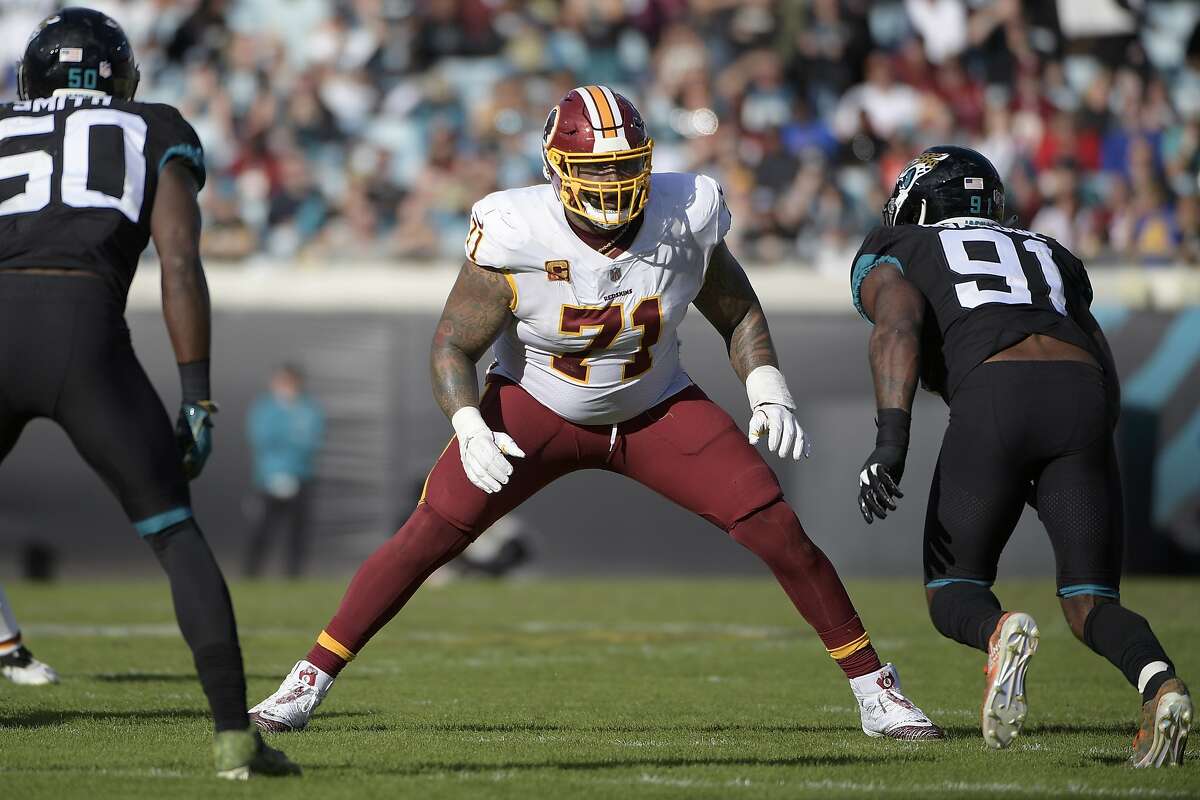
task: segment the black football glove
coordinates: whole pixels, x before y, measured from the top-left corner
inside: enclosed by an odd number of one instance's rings
[[[212,417],[218,410],[217,403],[206,400],[193,403],[189,402],[182,403],[176,425],[176,438],[181,452],[183,469],[187,479],[192,480],[199,476],[212,450]]]
[[[910,414],[900,409],[882,409],[877,412],[876,424],[877,428],[876,447],[864,464],[859,476],[859,509],[868,525],[876,518],[885,519],[888,511],[897,509],[895,501],[904,496],[898,487],[903,476],[909,440]]]

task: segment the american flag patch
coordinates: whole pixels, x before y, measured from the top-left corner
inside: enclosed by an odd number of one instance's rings
[[[984,187],[984,182],[982,178],[976,177],[966,177],[964,180],[964,188],[968,190],[982,190]]]
[[[82,62],[83,58],[83,49],[74,47],[61,47],[59,51],[59,62],[76,63]]]

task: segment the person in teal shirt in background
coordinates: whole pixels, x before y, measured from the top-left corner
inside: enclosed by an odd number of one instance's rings
[[[251,578],[260,575],[270,540],[274,532],[282,528],[287,532],[285,563],[287,575],[297,578],[302,572],[307,549],[307,524],[315,457],[321,445],[324,431],[324,413],[316,401],[305,392],[303,374],[296,365],[283,364],[272,373],[268,390],[255,401],[247,416],[247,434],[254,458],[253,478],[261,510],[251,533],[245,564],[245,574]]]

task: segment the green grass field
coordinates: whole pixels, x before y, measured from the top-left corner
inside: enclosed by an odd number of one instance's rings
[[[950,732],[947,742],[905,743],[871,740],[862,735],[847,684],[775,585],[765,580],[462,582],[424,590],[343,675],[306,733],[273,737],[307,771],[300,784],[266,780],[231,786],[211,777],[205,704],[174,626],[165,582],[7,587],[37,655],[60,669],[64,682],[53,688],[22,688],[0,681],[0,780],[19,797],[258,797],[285,791],[323,799],[378,797],[786,798],[877,795],[889,797],[1039,796],[1200,797],[1200,762],[1178,769],[1136,772],[1125,766],[1138,701],[1135,693],[1110,666],[1075,642],[1058,613],[1050,582],[1002,583],[1000,597],[1038,617],[1042,646],[1031,668],[1031,709],[1026,731],[1008,752],[988,751],[977,731],[983,656],[939,637],[929,625],[917,582],[854,582],[850,587],[883,658],[899,664],[906,692]],[[339,582],[234,584],[252,703],[272,691],[329,616],[343,588]],[[1184,675],[1200,681],[1200,581],[1129,581],[1124,600],[1148,616]]]

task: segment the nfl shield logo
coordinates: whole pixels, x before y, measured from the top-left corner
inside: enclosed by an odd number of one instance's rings
[[[112,71],[110,62],[106,61],[101,61],[98,66],[98,72],[100,77],[106,79],[112,77]]]
[[[621,271],[619,267],[612,267],[609,271],[608,277],[610,281],[615,283],[619,281],[621,277]]]

